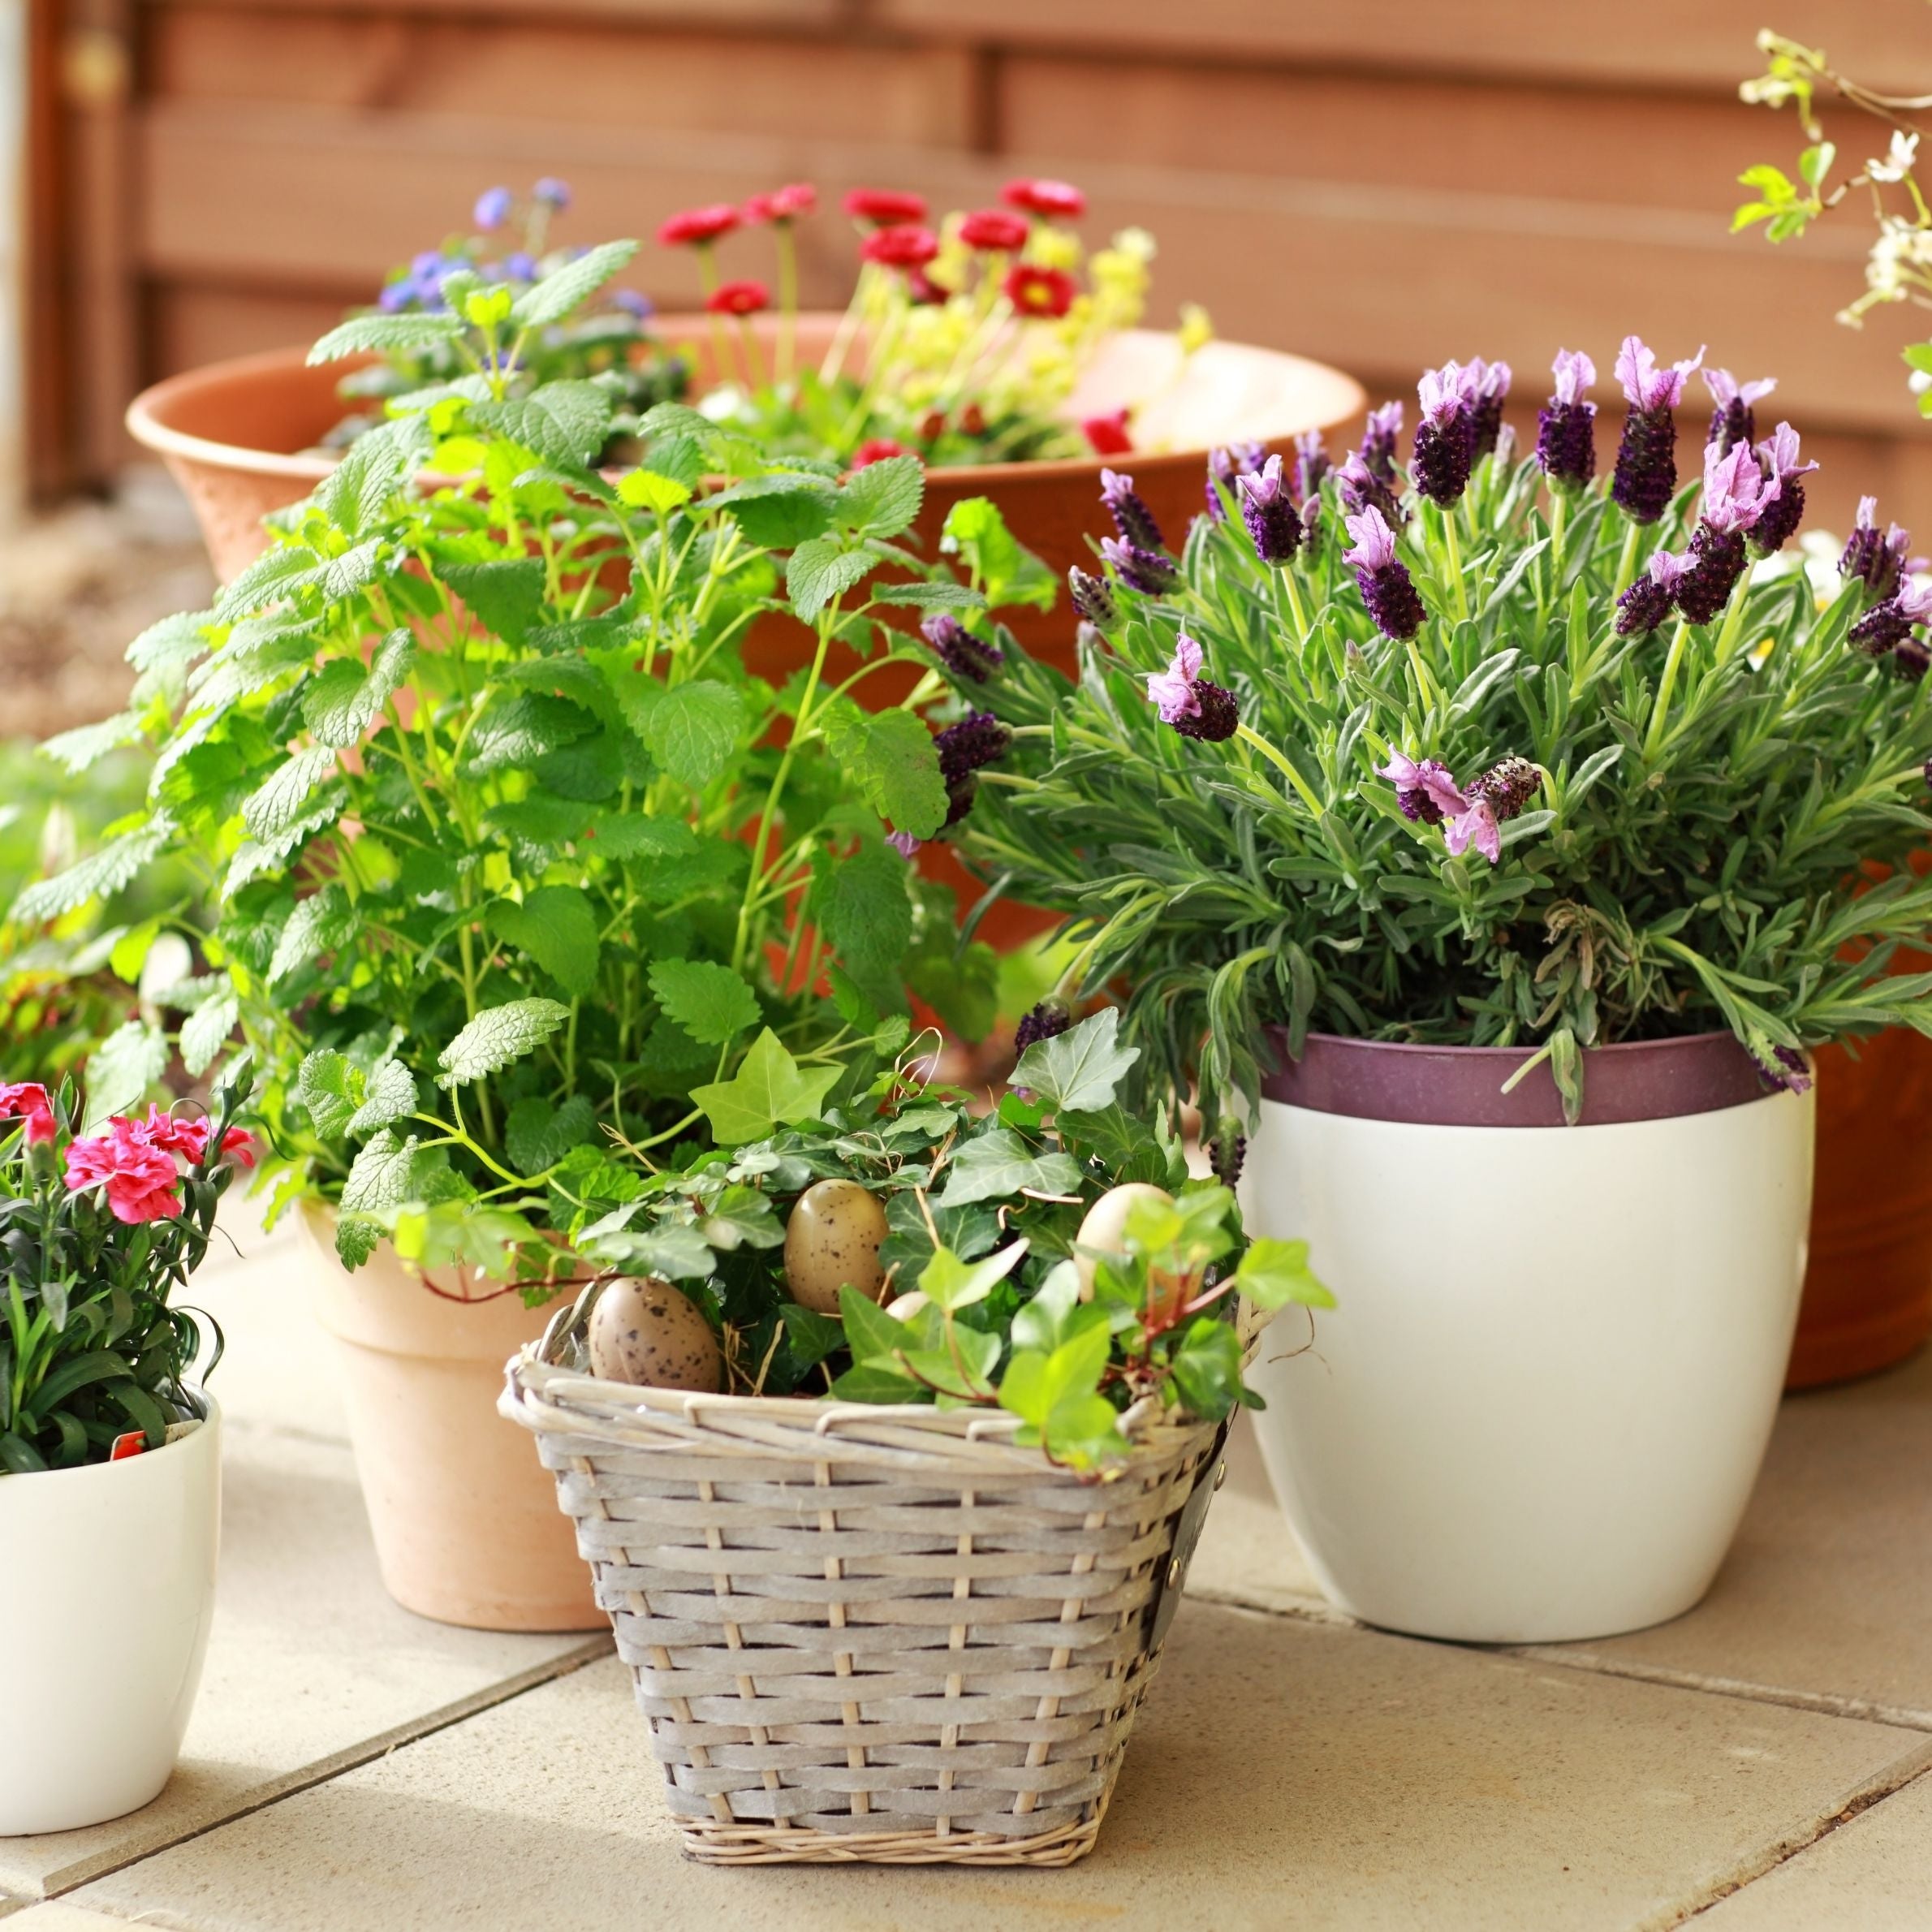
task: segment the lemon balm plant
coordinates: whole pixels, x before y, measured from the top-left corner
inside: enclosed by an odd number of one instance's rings
[[[166,852],[194,860],[217,912],[180,1045],[191,1072],[211,1063],[237,1029],[261,1056],[263,1114],[285,1196],[307,1192],[337,1208],[339,1253],[355,1266],[386,1236],[406,1259],[541,1277],[569,1266],[551,1235],[639,1184],[608,1156],[614,1137],[649,1160],[722,1117],[761,1131],[810,1119],[904,1040],[907,980],[943,1011],[982,960],[956,954],[951,920],[884,839],[882,817],[913,836],[937,833],[954,809],[939,746],[911,704],[869,715],[852,695],[878,667],[933,657],[881,621],[909,606],[981,623],[980,597],[899,543],[921,500],[916,463],[881,463],[842,481],[830,465],[772,466],[756,448],[673,404],[649,417],[653,468],[606,476],[595,468],[618,398],[596,380],[518,383],[522,340],[550,311],[476,281],[443,284],[453,315],[379,317],[386,326],[446,324],[471,373],[442,391],[392,407],[216,605],[157,627],[132,651],[161,683],[111,736],[144,736],[157,753],[145,811],[41,894],[44,911],[109,891]],[[809,627],[816,655],[782,690],[747,675],[738,652],[748,627],[776,610]],[[835,641],[865,660],[839,688],[821,675]],[[580,264],[579,300],[619,265],[615,253]],[[321,345],[325,356],[369,340],[354,324]]]

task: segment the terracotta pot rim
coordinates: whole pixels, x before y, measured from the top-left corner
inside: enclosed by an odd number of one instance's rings
[[[1423,1125],[1517,1128],[1564,1128],[1561,1099],[1546,1060],[1507,1093],[1501,1089],[1507,1074],[1535,1058],[1537,1047],[1439,1046],[1310,1033],[1299,1063],[1287,1056],[1286,1028],[1266,1029],[1278,1065],[1262,1081],[1263,1098],[1307,1110],[1355,1118]],[[1628,1041],[1584,1050],[1584,1109],[1579,1126],[1628,1124],[1722,1110],[1775,1097],[1751,1056],[1728,1031],[1712,1031],[1653,1041]]]
[[[352,356],[325,365],[310,365],[306,347],[291,347],[218,360],[165,379],[142,390],[127,407],[124,425],[136,442],[162,455],[220,468],[270,473],[317,484],[335,468],[334,460],[213,441],[176,428],[163,418],[175,404],[231,383],[326,367],[345,374],[375,360],[372,356]],[[968,494],[989,494],[1024,480],[1080,477],[1098,482],[1101,470],[1124,462],[1147,470],[1204,468],[1210,451],[1202,446],[1033,461],[929,467],[928,479],[942,478]],[[1321,412],[1324,423],[1343,420],[1366,405],[1366,391],[1348,373],[1309,358],[1260,345],[1216,340],[1197,353],[1232,351],[1321,372],[1335,386],[1338,403],[1352,390],[1352,406]],[[679,312],[658,317],[661,328],[705,327],[712,317]],[[834,311],[800,311],[800,321],[830,319]],[[1137,330],[1126,333],[1172,338],[1174,330]]]

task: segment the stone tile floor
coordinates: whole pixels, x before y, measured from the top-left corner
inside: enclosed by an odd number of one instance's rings
[[[627,1926],[985,1932],[1011,1927],[1516,1929],[1617,1932],[1706,1920],[1716,1932],[1932,1932],[1932,1356],[1857,1386],[1788,1401],[1744,1532],[1706,1605],[1670,1625],[1609,1642],[1503,1652],[1414,1641],[1358,1628],[1322,1605],[1244,1443],[1214,1512],[1097,1852],[1066,1872],[697,1868],[680,1858],[624,1676],[604,1639],[493,1636],[425,1623],[390,1604],[377,1581],[326,1350],[270,1240],[238,1227],[248,1256],[199,1283],[231,1340],[219,1381],[228,1421],[225,1549],[217,1628],[181,1770],[156,1805],[94,1831],[0,1843],[0,1913],[18,1932],[106,1932],[132,1923],[196,1932],[533,1932]]]

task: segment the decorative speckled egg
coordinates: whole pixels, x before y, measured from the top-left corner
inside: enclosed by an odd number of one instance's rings
[[[587,1334],[592,1373],[599,1377],[635,1385],[717,1393],[722,1381],[722,1358],[718,1343],[702,1313],[682,1292],[661,1279],[621,1278],[607,1283],[593,1307]]]
[[[830,1178],[814,1184],[799,1197],[788,1219],[783,1253],[787,1283],[796,1302],[816,1313],[837,1314],[840,1286],[844,1285],[877,1302],[886,1286],[886,1271],[878,1257],[889,1230],[886,1214],[878,1198],[856,1181]]]

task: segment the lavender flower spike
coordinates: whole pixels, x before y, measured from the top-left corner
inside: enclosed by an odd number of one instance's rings
[[[1585,394],[1596,382],[1596,369],[1588,353],[1559,349],[1553,365],[1554,386],[1550,401],[1539,411],[1537,462],[1553,487],[1581,489],[1589,483],[1596,468],[1593,432],[1597,407]]]
[[[1861,497],[1853,530],[1843,554],[1839,566],[1841,576],[1859,578],[1875,600],[1888,599],[1900,588],[1910,545],[1909,535],[1894,522],[1882,537],[1875,525],[1876,498]]]
[[[1392,482],[1395,476],[1395,452],[1404,425],[1404,406],[1399,399],[1387,403],[1369,413],[1360,451],[1364,464],[1372,473],[1387,482]]]
[[[1766,378],[1740,385],[1729,370],[1707,366],[1701,373],[1714,405],[1707,437],[1707,445],[1714,444],[1723,455],[1740,442],[1749,444],[1755,440],[1754,403],[1776,389],[1776,378]]]
[[[1915,679],[1923,675],[1929,658],[1923,641],[1913,636],[1913,627],[1932,620],[1932,591],[1905,581],[1895,595],[1872,606],[1850,630],[1849,642],[1876,658],[1891,655],[1896,665]]]
[[[1321,430],[1317,429],[1298,434],[1294,440],[1296,452],[1292,491],[1297,502],[1305,502],[1318,489],[1321,481],[1331,468]]]
[[[947,669],[959,679],[984,686],[1005,662],[1005,653],[999,647],[971,633],[951,612],[939,611],[929,615],[920,626],[925,639]]]
[[[1231,692],[1200,676],[1204,655],[1198,642],[1183,632],[1178,636],[1175,655],[1167,672],[1145,675],[1149,696],[1157,705],[1162,721],[1174,727],[1182,735],[1199,740],[1217,742],[1233,737],[1239,723],[1238,705]]]
[[[1067,572],[1071,601],[1079,618],[1102,632],[1110,631],[1119,623],[1119,608],[1106,581],[1074,565]]]
[[[1172,560],[1160,551],[1145,548],[1126,539],[1102,539],[1100,550],[1122,583],[1145,595],[1160,596],[1173,589],[1179,582],[1179,572]]]
[[[990,712],[977,711],[938,732],[934,740],[942,777],[949,798],[949,810],[942,829],[955,826],[967,815],[977,789],[977,770],[1003,756],[1011,744],[1011,732]]]
[[[1266,457],[1263,444],[1248,442],[1210,450],[1205,492],[1208,515],[1218,524],[1226,516],[1223,488],[1232,494],[1240,476],[1260,470]]]
[[[1756,454],[1775,489],[1763,503],[1756,524],[1750,534],[1751,548],[1763,556],[1779,550],[1796,530],[1805,507],[1805,492],[1800,478],[1818,468],[1816,462],[1799,463],[1799,436],[1787,422],[1780,422],[1770,438],[1755,445]]]
[[[1386,636],[1405,641],[1419,630],[1427,615],[1406,567],[1397,558],[1395,535],[1380,511],[1372,506],[1343,520],[1355,547],[1343,554],[1343,561],[1354,569],[1358,587],[1371,619]]]
[[[1468,485],[1473,455],[1475,427],[1460,366],[1453,362],[1424,373],[1417,386],[1421,418],[1416,433],[1411,470],[1416,487],[1425,497],[1446,509],[1459,501]]]
[[[1636,523],[1653,524],[1661,516],[1675,489],[1675,427],[1671,412],[1681,398],[1687,376],[1702,362],[1703,349],[1694,358],[1659,369],[1654,352],[1634,334],[1625,338],[1616,361],[1615,373],[1625,391],[1628,408],[1611,485],[1611,497]]]
[[[1479,461],[1496,449],[1501,434],[1503,409],[1513,374],[1507,363],[1487,363],[1477,356],[1461,372],[1464,397],[1472,420],[1472,461]]]
[[[1031,1044],[1059,1036],[1072,1024],[1072,1014],[1065,1001],[1050,995],[1032,1007],[1019,1021],[1015,1035],[1015,1048],[1022,1054]]]
[[[1389,778],[1396,788],[1396,803],[1404,817],[1413,822],[1433,826],[1468,810],[1468,800],[1455,785],[1447,767],[1434,759],[1413,760],[1391,748],[1388,764],[1377,769],[1377,775]]]
[[[1746,565],[1745,534],[1755,528],[1765,508],[1775,498],[1780,486],[1776,479],[1766,477],[1751,446],[1740,442],[1724,455],[1715,442],[1706,444],[1703,498],[1698,525],[1691,540],[1691,563],[1677,585],[1675,602],[1684,617],[1695,625],[1710,623],[1725,608]]]
[[[1101,471],[1102,499],[1112,515],[1122,539],[1141,550],[1158,553],[1165,550],[1164,538],[1149,507],[1135,490],[1132,477],[1104,468]]]
[[[1691,566],[1691,558],[1660,550],[1651,555],[1645,571],[1640,573],[1618,599],[1615,629],[1619,636],[1654,632],[1668,615],[1675,601],[1678,583]]]
[[[1399,528],[1407,515],[1390,483],[1371,469],[1359,451],[1351,451],[1338,473],[1338,491],[1345,514],[1357,516],[1369,506],[1376,508],[1391,528]]]
[[[1289,491],[1281,455],[1270,456],[1259,475],[1248,474],[1238,478],[1237,489],[1243,519],[1259,560],[1270,565],[1286,565],[1300,546],[1303,536],[1302,522]]]
[[[1463,813],[1448,820],[1444,827],[1445,839],[1451,855],[1459,855],[1473,847],[1493,865],[1500,861],[1501,824],[1517,816],[1542,784],[1542,772],[1530,761],[1514,756],[1503,758],[1472,783],[1468,791],[1468,804]]]

